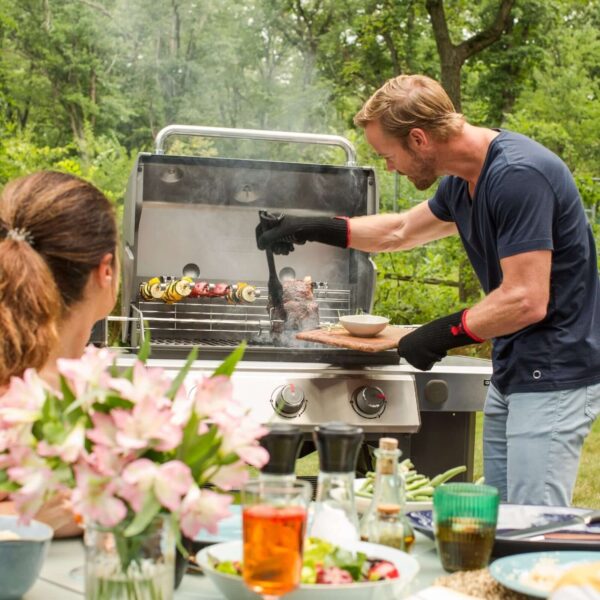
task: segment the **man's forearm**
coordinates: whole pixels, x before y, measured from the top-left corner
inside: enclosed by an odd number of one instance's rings
[[[402,232],[404,225],[403,214],[384,214],[382,215],[375,215],[356,217],[349,220],[348,224],[350,231],[349,239],[350,243],[349,247],[367,252],[380,252],[401,250],[408,249],[408,247],[403,247],[402,240]]]
[[[492,292],[481,301],[470,308],[466,319],[466,323],[470,331],[480,338],[487,339],[511,334],[543,319],[546,313],[546,306],[532,299],[525,288],[515,288],[505,289],[501,286]]]
[[[363,217],[356,217],[349,220],[350,233],[349,238],[351,248],[371,252],[383,252],[407,250],[450,235],[457,234],[455,223],[440,220],[434,216],[426,201],[403,213],[395,214],[372,215]]]

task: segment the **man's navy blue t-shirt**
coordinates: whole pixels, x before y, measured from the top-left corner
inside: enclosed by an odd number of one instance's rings
[[[467,253],[486,294],[500,286],[502,280],[501,259],[529,251],[552,250],[552,259],[549,306],[545,319],[517,332],[493,339],[493,384],[503,393],[557,390],[576,388],[600,382],[600,285],[594,239],[573,178],[564,162],[550,151],[527,137],[503,130],[491,143],[472,201],[466,180],[453,176],[443,178],[435,195],[428,203],[433,213],[440,220],[455,222]]]

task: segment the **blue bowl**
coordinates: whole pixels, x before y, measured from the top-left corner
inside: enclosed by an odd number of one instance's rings
[[[20,539],[0,541],[0,600],[16,600],[20,598],[32,587],[39,575],[53,535],[52,528],[38,521],[31,521],[29,525],[19,524],[17,516],[0,516],[0,532],[12,532],[18,535]]]

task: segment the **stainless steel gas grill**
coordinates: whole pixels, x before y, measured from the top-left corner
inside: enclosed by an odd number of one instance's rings
[[[171,125],[160,132],[155,153],[140,154],[130,176],[125,199],[123,245],[122,342],[135,349],[144,335],[150,335],[153,362],[173,371],[194,345],[201,350],[193,371],[207,373],[243,339],[249,344],[244,359],[234,375],[234,387],[262,421],[291,420],[308,432],[319,423],[336,420],[362,425],[369,440],[384,433],[397,435],[404,450],[410,453],[420,470],[433,472],[458,464],[472,464],[474,411],[482,408],[490,365],[466,359],[458,366],[448,360],[426,375],[398,362],[397,352],[365,353],[298,341],[293,332],[280,330],[268,305],[266,253],[257,250],[255,234],[259,210],[307,215],[355,216],[375,214],[378,207],[377,182],[373,168],[357,166],[353,147],[346,139],[332,136]],[[341,315],[371,311],[376,283],[375,265],[367,253],[314,243],[297,247],[291,255],[274,257],[282,282],[309,279],[308,289],[322,326],[335,325]],[[347,166],[242,159],[164,155],[163,143],[172,134],[195,136],[254,139],[340,146],[346,153]],[[196,285],[202,296],[192,297]],[[251,293],[242,293],[245,286],[251,286]]]

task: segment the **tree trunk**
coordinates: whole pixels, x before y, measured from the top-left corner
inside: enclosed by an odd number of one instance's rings
[[[498,40],[509,26],[511,18],[511,13],[515,0],[501,0],[494,21],[487,27],[459,44],[455,45],[451,41],[444,9],[443,0],[426,0],[426,8],[430,16],[433,31],[440,59],[441,73],[441,83],[453,102],[457,112],[461,112],[461,93],[460,80],[462,67],[467,59],[485,49]]]
[[[441,71],[441,82],[453,103],[457,112],[461,112],[462,108],[461,97],[461,69],[467,59],[480,52],[498,40],[509,27],[511,20],[511,11],[515,0],[501,0],[493,22],[486,28],[476,33],[469,38],[456,45],[452,43],[444,9],[443,0],[426,0],[426,8],[429,13],[440,59]],[[459,266],[459,301],[463,304],[467,304],[477,301],[480,296],[480,285],[466,256]]]

